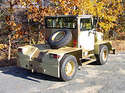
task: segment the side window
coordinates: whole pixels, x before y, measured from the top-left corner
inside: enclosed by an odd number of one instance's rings
[[[92,19],[88,18],[84,19],[86,18],[80,20],[80,29],[81,31],[92,30]]]

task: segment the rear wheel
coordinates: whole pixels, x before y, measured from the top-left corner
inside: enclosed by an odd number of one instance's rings
[[[98,55],[95,55],[97,60],[97,62],[96,60],[97,64],[102,65],[106,63],[107,63],[108,55],[109,54],[108,47],[105,45],[101,45],[100,47],[100,51]]]
[[[60,73],[61,79],[65,81],[69,81],[69,80],[73,79],[77,71],[78,65],[77,61],[75,57],[71,55],[65,55],[61,61],[60,64]]]

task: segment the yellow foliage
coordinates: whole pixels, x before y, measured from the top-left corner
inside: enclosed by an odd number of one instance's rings
[[[0,49],[7,48],[7,45],[5,44],[0,44]]]
[[[104,30],[107,31],[108,31],[116,25],[116,22],[118,18],[118,16],[122,14],[123,10],[123,6],[121,5],[121,1],[123,0],[50,0],[54,2],[57,8],[55,10],[57,15],[58,14],[65,14],[63,15],[71,14],[75,15],[77,14],[81,15],[86,14],[90,14],[100,19],[98,21],[100,27]],[[78,8],[76,9],[72,8],[75,7],[74,6]]]
[[[53,6],[49,5],[49,6],[42,7],[42,2],[39,0],[19,0],[21,5],[25,6],[29,6],[27,7],[28,11],[28,18],[33,20],[36,21],[43,23],[44,16],[59,15],[79,15],[90,14],[98,18],[98,24],[103,30],[104,31],[108,31],[114,27],[115,25],[116,27],[116,22],[118,19],[119,15],[121,15],[123,11],[123,6],[121,4],[122,0],[50,0],[51,3],[53,3]],[[39,6],[39,7],[33,5],[31,1],[33,1],[40,5]]]

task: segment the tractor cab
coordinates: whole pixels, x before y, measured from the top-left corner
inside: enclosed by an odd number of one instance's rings
[[[46,33],[46,38],[49,38],[50,34],[51,35],[53,34],[51,33],[58,32],[58,30],[62,30],[59,32],[63,31],[62,32],[65,30],[70,31],[72,35],[72,39],[68,45],[67,43],[67,46],[80,48],[84,48],[86,50],[92,50],[94,49],[95,35],[96,32],[94,28],[95,23],[92,15],[88,15],[74,16],[69,16],[71,15],[67,16],[67,15],[65,16],[49,16],[45,18],[45,23],[46,31],[47,35]],[[62,36],[65,34],[63,32],[63,35],[61,34],[57,34],[60,35],[59,37],[61,38],[60,36]]]

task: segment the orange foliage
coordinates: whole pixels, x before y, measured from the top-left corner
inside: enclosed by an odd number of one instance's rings
[[[27,14],[28,18],[28,19],[32,19],[36,22],[40,22],[42,25],[44,22],[44,18],[45,16],[60,15],[79,15],[90,14],[98,18],[98,24],[102,31],[108,31],[116,26],[117,26],[117,21],[119,17],[119,15],[121,15],[123,11],[123,6],[121,5],[121,1],[123,0],[50,0],[50,4],[47,6],[43,6],[42,7],[43,3],[41,0],[14,0],[17,2],[15,3],[24,7],[28,10],[26,14]],[[8,24],[12,26],[13,26],[13,30],[17,31],[21,30],[21,25],[17,25],[12,21],[8,22]],[[18,37],[17,35],[16,37]]]

